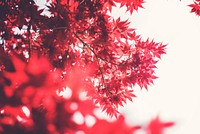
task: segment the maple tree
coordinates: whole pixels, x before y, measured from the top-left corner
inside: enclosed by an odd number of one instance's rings
[[[131,134],[142,128],[142,125],[131,126],[127,125],[122,114],[113,122],[109,122],[100,118],[94,113],[98,106],[111,117],[120,114],[117,107],[122,106],[135,97],[133,89],[135,85],[148,89],[149,85],[153,84],[153,80],[157,78],[155,74],[156,63],[160,60],[162,54],[165,54],[165,45],[149,39],[144,40],[141,36],[136,33],[134,28],[129,27],[130,22],[121,18],[115,19],[109,14],[116,5],[125,6],[128,12],[132,13],[143,7],[144,0],[47,0],[44,8],[40,8],[34,0],[1,0],[0,3],[0,74],[0,133],[5,134],[22,133],[37,134],[62,134],[67,133],[71,134],[78,133],[100,133]],[[162,134],[164,129],[173,125],[173,122],[163,122],[157,117],[148,124],[145,131],[149,134]],[[200,17],[200,7],[199,0],[195,0],[193,4],[189,5],[196,14]],[[77,121],[76,115],[81,115],[82,123]],[[88,123],[88,117],[93,119],[92,125]]]

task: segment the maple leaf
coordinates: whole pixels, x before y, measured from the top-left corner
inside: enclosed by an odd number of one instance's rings
[[[112,32],[114,40],[117,39],[117,42],[118,40],[121,44],[123,42],[119,41],[121,40],[121,38],[127,39],[129,34],[135,31],[134,30],[133,28],[129,28],[130,21],[129,23],[128,20],[122,21],[120,20],[120,16],[117,20],[116,18],[116,22],[114,19],[113,22],[114,27],[112,28]]]
[[[158,118],[160,117],[156,117],[156,118],[151,120],[147,127],[147,134],[163,134],[165,128],[166,129],[168,127],[170,127],[174,125],[174,122],[163,122]]]
[[[112,11],[112,7],[117,5],[111,0],[107,0],[104,5],[104,9],[109,10],[111,12]]]
[[[196,15],[200,16],[200,1],[195,0],[197,1],[193,3],[195,4],[192,4],[188,5],[192,8],[191,11],[192,13],[193,11]],[[198,2],[198,3],[197,4],[197,2]]]
[[[130,126],[126,124],[124,116],[120,115],[118,119],[114,121],[110,122],[109,122],[105,120],[97,120],[97,121],[91,128],[86,131],[87,134],[93,134],[98,132],[100,134],[134,134],[137,130],[141,128],[140,126]]]
[[[9,88],[7,85],[5,88],[5,92],[8,97],[11,97],[13,94],[16,88],[17,87],[21,85],[21,84],[26,82],[28,81],[28,77],[25,72],[26,64],[26,62],[22,60],[21,60],[15,56],[14,57],[13,55],[12,60],[14,67],[15,71],[13,72],[5,72],[5,74],[6,78],[7,78],[12,82]]]
[[[130,11],[131,15],[135,9],[137,12],[139,7],[142,8],[143,8],[142,3],[144,3],[144,0],[122,0],[124,1],[118,0],[113,0],[116,2],[121,3],[121,7],[125,5],[126,5],[127,9],[127,11]]]

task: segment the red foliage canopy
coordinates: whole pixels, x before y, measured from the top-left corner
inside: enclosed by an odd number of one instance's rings
[[[45,9],[39,9],[33,0],[22,0],[20,1],[1,2],[1,7],[5,13],[2,14],[1,25],[1,40],[5,53],[10,54],[20,54],[27,58],[23,60],[29,61],[31,65],[28,70],[33,70],[34,74],[37,69],[37,65],[32,65],[31,62],[32,56],[30,55],[35,53],[39,55],[48,57],[53,67],[63,69],[61,70],[67,74],[62,77],[69,77],[68,86],[74,90],[77,90],[87,83],[93,86],[92,90],[88,91],[88,95],[95,99],[101,106],[110,116],[116,115],[118,106],[126,103],[127,99],[131,100],[135,96],[130,88],[136,84],[147,89],[147,85],[152,84],[154,79],[157,78],[154,74],[154,67],[161,55],[165,53],[165,45],[148,40],[142,41],[140,36],[135,33],[134,29],[130,28],[128,21],[122,21],[119,17],[116,21],[106,13],[110,9],[106,5],[115,6],[114,2],[121,2],[119,1],[112,1],[102,0],[98,1],[88,0],[79,1],[75,0],[63,1],[54,1],[48,4],[46,7],[50,15],[48,16],[43,13]],[[126,5],[128,11],[132,12],[134,8],[136,11],[144,1],[133,0],[135,1],[122,1],[121,6]],[[10,73],[4,73],[6,77],[10,76],[10,81],[16,81],[19,85],[26,81],[25,75],[21,75],[20,78],[14,79]],[[15,70],[17,75],[25,71],[21,65],[20,68]],[[73,69],[69,69],[74,67],[82,70],[83,74]],[[77,72],[75,74],[71,75],[69,70]],[[45,73],[45,64],[44,69],[40,71]],[[90,69],[90,73],[86,71]],[[8,67],[1,64],[6,68]]]
[[[129,21],[124,21],[119,18],[116,20],[107,14],[116,3],[121,3],[121,6],[126,6],[128,11],[132,12],[142,6],[143,0],[127,0],[123,1],[117,0],[57,0],[47,1],[45,8],[41,9],[33,0],[2,0],[0,3],[0,92],[0,133],[12,134],[17,133],[41,134],[74,133],[78,131],[82,131],[86,133],[92,133],[106,122],[99,120],[93,112],[95,108],[92,101],[86,100],[81,96],[82,92],[86,92],[89,97],[97,103],[111,116],[117,116],[119,105],[123,106],[126,101],[135,97],[132,87],[137,84],[142,88],[152,84],[156,77],[154,72],[155,66],[162,54],[165,54],[165,46],[161,43],[156,43],[148,39],[144,41],[136,33],[134,29],[129,27]],[[90,114],[95,118],[96,124],[92,127],[91,131],[86,130],[88,127],[85,123],[81,124],[77,123],[73,115],[79,111],[84,117]],[[121,117],[113,124],[124,126],[119,132],[122,133],[131,133],[140,127],[129,128]],[[105,130],[105,134],[110,132],[117,133],[115,130]],[[67,96],[60,97],[62,92],[66,92]]]

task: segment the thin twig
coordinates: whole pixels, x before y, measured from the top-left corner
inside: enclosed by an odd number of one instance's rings
[[[81,42],[85,47],[86,45],[88,49],[98,58],[108,63],[110,63],[114,65],[120,66],[120,64],[117,64],[113,62],[107,60],[96,54],[96,52],[89,46],[91,45],[89,45],[82,40],[75,32],[74,35],[80,40],[78,41],[82,41]]]
[[[100,59],[106,62],[110,63],[110,62],[97,55],[93,49],[86,43],[75,33],[74,33],[77,38],[81,41],[81,43],[85,46],[94,54],[98,61],[98,59]],[[113,93],[109,91],[105,83],[105,80],[103,72],[102,67],[101,67],[99,62],[97,62],[99,66],[100,74],[101,72],[102,80],[104,82],[102,82],[104,85],[107,92],[107,93],[111,94]],[[119,65],[117,64],[113,63],[116,65]]]
[[[28,50],[29,58],[30,60],[31,54],[31,31],[30,33],[31,27],[29,23],[27,30],[28,34],[28,36],[29,42],[28,40],[29,49]]]

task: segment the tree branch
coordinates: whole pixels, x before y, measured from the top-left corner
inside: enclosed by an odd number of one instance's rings
[[[78,41],[82,41],[80,42],[89,49],[95,56],[103,61],[108,62],[106,63],[110,63],[114,65],[120,66],[120,64],[117,64],[113,62],[107,60],[96,54],[94,50],[89,46],[91,45],[89,45],[82,40],[75,32],[74,35],[80,40]]]

